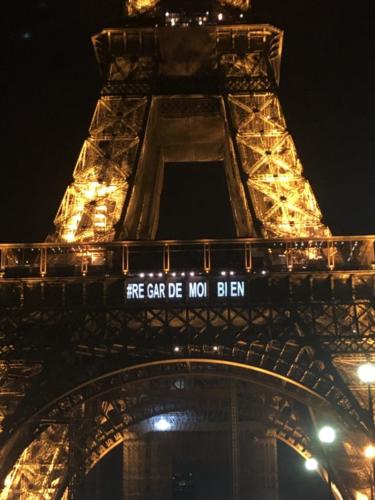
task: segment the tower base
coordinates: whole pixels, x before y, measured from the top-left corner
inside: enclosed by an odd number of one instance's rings
[[[238,487],[234,489],[232,483],[234,475],[232,471],[231,436],[229,430],[217,428],[210,431],[166,432],[152,432],[142,435],[131,434],[124,442],[123,486],[124,500],[204,500],[211,498],[218,500],[227,500],[232,498],[234,490],[238,491],[238,500],[262,499],[267,500],[278,500],[278,490],[276,440],[273,435],[255,433],[250,429],[240,429],[239,434],[239,455],[237,476]]]

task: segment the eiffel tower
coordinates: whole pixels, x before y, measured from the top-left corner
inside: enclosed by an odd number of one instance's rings
[[[374,361],[374,237],[334,237],[324,223],[311,187],[305,177],[277,96],[283,33],[272,25],[247,23],[249,0],[223,0],[216,2],[168,2],[161,0],[129,0],[126,5],[129,22],[126,27],[106,29],[92,38],[104,84],[85,142],[55,220],[55,232],[40,244],[0,245],[0,330],[1,334],[0,463],[1,499],[79,498],[81,485],[98,463],[119,444],[123,446],[125,499],[177,499],[178,490],[195,482],[182,470],[174,470],[170,459],[184,449],[191,460],[208,461],[208,451],[226,458],[225,473],[231,485],[226,498],[278,498],[276,441],[283,441],[305,459],[317,458],[319,472],[329,486],[331,499],[372,499],[373,476],[371,460],[364,458],[363,449],[375,439],[371,387],[360,383],[355,371],[362,363]],[[194,165],[198,173],[210,164],[212,177],[223,170],[236,238],[169,239],[159,239],[165,178],[180,165]],[[317,438],[318,430],[327,423],[335,428],[339,438],[331,445],[322,445]],[[208,201],[216,197],[210,184]]]

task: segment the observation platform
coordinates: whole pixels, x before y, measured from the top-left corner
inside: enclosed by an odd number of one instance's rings
[[[371,271],[375,269],[375,236],[340,236],[310,239],[260,239],[256,238],[188,240],[118,241],[99,243],[64,243],[0,244],[0,283],[4,284],[12,279],[34,279],[94,277],[108,278],[116,276],[159,278],[168,279],[177,275],[198,275],[220,276],[232,273],[240,274],[263,275],[271,273],[307,273],[326,272],[345,273]]]
[[[274,339],[281,342],[286,338],[305,338],[310,344],[325,347],[332,354],[366,353],[373,350],[375,330],[373,316],[375,281],[374,250],[375,236],[335,237],[317,239],[247,239],[179,241],[116,241],[109,243],[88,243],[66,244],[52,243],[0,245],[0,327],[2,331],[2,352],[11,355],[14,349],[24,351],[23,338],[29,354],[40,354],[41,344],[36,338],[43,338],[43,349],[74,334],[75,340],[71,346],[76,354],[94,356],[120,355],[124,351],[141,346],[150,352],[166,340],[169,352],[182,353],[192,345],[231,351],[248,343],[249,339]]]
[[[8,347],[19,343],[20,337],[31,340],[32,332],[53,331],[53,336],[78,329],[75,349],[82,354],[119,353],[139,342],[148,344],[147,338],[160,342],[160,336],[168,337],[169,348],[189,346],[194,336],[194,344],[237,347],[250,338],[308,337],[310,342],[324,345],[332,353],[368,352],[373,349],[373,308],[375,284],[374,250],[375,236],[335,237],[319,239],[247,239],[179,241],[116,241],[109,243],[90,243],[64,244],[52,243],[0,245],[0,306],[3,311],[0,320],[4,334],[3,340]],[[130,340],[129,334],[138,336]]]
[[[278,84],[280,77],[280,67],[283,43],[283,31],[269,24],[255,24],[215,25],[206,24],[187,28],[182,26],[133,27],[105,29],[91,38],[100,71],[105,82],[102,91],[102,96],[141,96],[155,94],[160,95],[202,93],[206,94],[237,93],[246,93],[250,91],[273,91]]]

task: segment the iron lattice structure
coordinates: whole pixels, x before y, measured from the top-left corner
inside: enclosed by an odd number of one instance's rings
[[[179,31],[172,28],[156,28],[107,30],[93,38],[100,67],[107,79],[90,128],[90,138],[85,142],[73,174],[74,182],[68,187],[55,221],[57,241],[110,241],[117,237],[152,239],[156,234],[159,201],[162,185],[163,163],[171,159],[179,159],[171,147],[185,141],[183,160],[199,157],[224,161],[238,237],[309,237],[330,236],[330,231],[321,223],[321,213],[309,183],[303,176],[301,165],[276,95],[282,45],[282,32],[268,25],[248,25],[244,26],[211,26]],[[199,57],[185,49],[188,69],[181,75],[179,47],[181,43],[188,46],[198,37],[198,41],[209,46]],[[176,138],[171,131],[162,136],[158,125],[165,124],[164,130],[188,118],[194,123],[195,133],[184,124],[191,143],[186,144],[183,131]],[[153,94],[166,92],[170,94],[178,93],[180,97],[173,96],[157,97]],[[209,128],[217,134],[203,142]],[[226,141],[225,149],[218,150],[218,141]],[[162,51],[162,60],[158,60],[158,51]],[[153,176],[152,185],[147,178]],[[209,95],[199,95],[209,90]]]
[[[160,3],[164,3],[159,0],[128,0],[125,7],[129,16],[135,16],[152,11],[159,6]],[[243,11],[247,11],[250,8],[251,2],[250,0],[219,0],[219,4],[223,6],[229,6],[233,8],[239,9]],[[177,2],[176,7],[178,11],[180,7]],[[194,5],[194,2],[190,2],[190,3]],[[199,11],[199,5],[198,8]]]
[[[203,420],[208,427],[212,418],[224,423],[228,417],[227,380],[232,378],[238,385],[241,421],[249,417],[244,403],[262,412],[277,436],[305,457],[321,453],[314,435],[316,426],[328,419],[340,427],[341,441],[334,453],[335,480],[343,498],[353,498],[356,491],[367,491],[370,472],[360,455],[371,427],[366,408],[366,390],[354,381],[356,365],[373,355],[374,315],[373,301],[374,273],[372,269],[374,238],[331,238],[323,240],[247,240],[191,242],[121,242],[91,244],[76,246],[46,244],[20,247],[2,246],[1,317],[2,347],[2,461],[5,486],[1,497],[59,498],[68,484],[73,485],[116,445],[129,437],[137,425],[161,414],[175,418],[186,429]],[[162,300],[134,303],[126,299],[127,286],[143,276],[146,268],[159,271],[149,281],[156,283],[186,279],[187,269],[194,269],[194,279],[204,279],[215,286],[218,280],[234,279],[227,268],[225,279],[222,271],[229,262],[246,284],[246,298],[214,298],[175,301]],[[323,258],[307,263],[291,259],[295,252],[320,251]],[[185,411],[189,426],[177,416]]]
[[[341,432],[331,457],[335,497],[354,500],[359,493],[369,495],[370,467],[362,457],[362,448],[374,435],[365,389],[356,382],[355,369],[362,360],[374,358],[374,237],[333,238],[321,221],[321,214],[310,185],[306,180],[276,94],[282,45],[282,31],[268,25],[204,25],[187,27],[134,27],[106,30],[92,38],[105,83],[85,143],[55,221],[57,230],[48,243],[29,245],[0,245],[0,413],[1,417],[0,462],[1,499],[73,498],[83,477],[117,444],[132,441],[135,432],[152,427],[152,419],[162,414],[173,420],[177,429],[208,429],[234,421],[245,429],[257,415],[277,437],[306,458],[323,454],[315,438],[317,426],[330,420]],[[169,161],[198,161],[223,161],[238,240],[155,241],[164,164]],[[199,282],[207,294],[173,300],[159,292],[179,283],[188,290]],[[134,300],[131,290],[141,290],[143,279],[160,293]],[[236,291],[233,296],[216,294],[219,282]],[[130,2],[135,12],[143,9],[143,2]],[[228,388],[237,404],[228,406]],[[324,462],[320,471],[325,478]]]
[[[123,207],[129,187],[129,178],[132,173],[139,143],[139,134],[147,102],[147,97],[138,98],[104,97],[98,102],[90,128],[90,138],[85,141],[73,174],[74,182],[68,187],[55,220],[58,238],[64,241],[109,241],[115,238],[115,225],[120,218]]]

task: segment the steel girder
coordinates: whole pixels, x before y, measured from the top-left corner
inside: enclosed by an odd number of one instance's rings
[[[134,169],[141,140],[141,133],[147,109],[147,98],[127,98],[103,96],[98,102],[90,128],[90,137],[85,141],[73,173],[73,182],[67,189],[55,219],[56,233],[53,238],[61,242],[82,241],[112,241],[116,236],[116,225],[120,220],[129,188],[129,181]]]
[[[124,278],[111,277],[4,279],[1,297],[3,306],[0,319],[3,366],[15,370],[13,378],[5,371],[2,399],[5,417],[2,436],[3,450],[9,461],[3,460],[4,472],[13,465],[14,489],[22,485],[20,465],[31,456],[35,458],[35,470],[46,470],[44,457],[54,457],[57,470],[62,470],[67,448],[61,437],[72,413],[85,401],[96,399],[110,388],[125,386],[132,379],[124,368],[138,362],[150,360],[172,360],[166,371],[155,365],[153,379],[188,367],[181,357],[193,359],[197,356],[207,358],[212,365],[235,361],[237,369],[251,367],[264,370],[276,379],[298,385],[298,394],[292,396],[308,408],[313,404],[302,395],[311,393],[329,405],[350,436],[345,441],[350,470],[358,469],[359,443],[364,443],[368,422],[363,397],[342,369],[341,359],[349,356],[353,364],[358,357],[373,356],[374,314],[372,299],[374,273],[367,271],[355,271],[349,274],[337,272],[255,274],[248,277],[252,293],[245,303],[225,303],[187,304],[182,307],[165,304],[120,307],[116,304],[124,287]],[[19,388],[16,378],[23,374],[26,379],[21,399],[6,391],[10,383]],[[48,445],[50,425],[58,425],[52,432],[64,446]],[[103,432],[113,446],[124,435],[119,431],[114,438]],[[357,471],[354,475],[356,486],[365,484],[364,476]],[[137,378],[150,377],[146,368],[139,368]],[[57,488],[62,487],[67,476],[54,479]],[[203,377],[208,373],[204,363],[198,371]],[[35,453],[44,443],[47,448],[43,453]],[[120,372],[104,376],[117,366]],[[30,437],[35,435],[35,441],[28,446]],[[52,486],[45,485],[44,496]],[[280,430],[279,437],[289,436]],[[75,461],[84,459],[73,455]],[[134,416],[127,420],[129,426]],[[297,447],[307,446],[297,442]],[[183,407],[175,404],[175,410]]]
[[[1,352],[4,359],[14,357],[28,345],[28,350],[37,353],[39,348],[37,337],[44,332],[52,332],[48,338],[51,349],[54,345],[75,342],[77,351],[89,355],[119,352],[134,339],[143,340],[143,334],[151,347],[164,337],[178,335],[175,342],[186,345],[192,340],[209,345],[215,342],[222,345],[245,342],[256,338],[282,340],[293,338],[305,338],[310,344],[326,349],[331,355],[372,353],[375,328],[373,301],[374,271],[354,271],[349,273],[344,272],[253,273],[244,277],[248,288],[247,298],[235,301],[215,301],[211,299],[183,304],[164,303],[131,305],[125,303],[124,289],[126,278],[113,276],[104,278],[95,276],[56,278],[5,279],[0,286],[0,302],[3,306],[0,315],[1,339]],[[93,338],[101,339],[99,343],[89,343]],[[65,332],[63,336],[57,337],[57,331]],[[67,340],[66,331],[71,332]]]
[[[61,488],[69,462],[68,457],[69,446],[68,433],[68,425],[64,424],[53,424],[49,426],[44,426],[44,430],[38,433],[31,445],[26,447],[19,457],[11,471],[7,476],[4,482],[4,487],[0,493],[0,500],[13,499],[20,499],[41,500],[55,498],[55,494],[59,487]]]
[[[301,165],[291,136],[287,130],[285,120],[278,99],[274,93],[262,91],[248,95],[228,95],[228,102],[232,117],[233,126],[236,132],[235,137],[243,171],[247,178],[247,188],[253,204],[257,220],[261,225],[263,236],[268,238],[283,237],[290,237],[297,234],[304,237],[323,237],[331,235],[329,229],[321,223],[322,216],[309,182],[303,177]]]
[[[127,12],[129,16],[137,16],[146,12],[152,11],[159,4],[160,0],[128,0],[125,4]],[[225,5],[245,11],[249,10],[251,4],[251,0],[218,0],[218,3],[225,6]],[[178,9],[178,2],[176,6]]]
[[[91,425],[94,433],[90,439],[90,432],[80,434],[85,443],[74,439],[75,446],[86,451],[79,457],[87,462],[86,468],[93,464],[124,438],[124,432],[133,424],[148,417],[173,410],[196,409],[192,401],[192,394],[179,392],[176,398],[176,388],[188,387],[191,392],[192,384],[182,382],[193,375],[195,381],[194,388],[204,391],[210,383],[206,381],[215,376],[235,377],[240,380],[268,386],[269,390],[261,387],[260,394],[266,407],[268,403],[264,399],[269,391],[276,391],[272,405],[277,405],[280,412],[270,412],[271,426],[276,429],[278,436],[306,456],[312,453],[316,454],[316,443],[311,443],[312,428],[301,429],[306,425],[306,418],[291,418],[291,413],[298,411],[299,403],[291,403],[290,396],[296,401],[309,401],[308,406],[319,408],[320,418],[324,420],[333,411],[319,394],[316,387],[308,392],[301,384],[291,385],[289,396],[282,393],[288,392],[285,382],[289,378],[282,376],[284,384],[271,384],[264,379],[263,371],[272,377],[276,374],[263,368],[254,372],[255,378],[248,378],[243,371],[244,363],[234,363],[232,367],[228,362],[190,358],[158,363],[146,363],[97,378],[56,400],[54,404],[47,406],[39,415],[35,414],[26,426],[29,433],[32,427],[36,438],[27,449],[27,454],[36,457],[34,470],[39,471],[37,464],[43,465],[42,455],[36,455],[35,451],[44,446],[44,454],[62,458],[56,446],[51,446],[40,432],[53,422],[55,439],[59,442],[68,420],[81,429],[81,424],[77,423],[77,413],[82,408],[89,408],[82,415],[86,422],[83,427],[87,428],[87,415],[95,415]],[[336,424],[341,428],[341,436],[345,447],[338,452],[337,473],[340,478],[342,491],[363,488],[367,472],[363,469],[362,474],[342,476],[344,467],[347,473],[348,466],[353,473],[353,461],[359,461],[353,449],[365,442],[360,428],[356,431],[341,419],[336,417]],[[58,464],[62,476],[56,477],[57,472],[52,470],[56,488],[61,487],[68,471]],[[22,455],[15,467],[19,474],[13,471],[9,477],[13,477],[16,485],[20,483]],[[342,453],[347,454],[348,449],[353,452],[344,461]],[[296,408],[292,412],[285,410],[290,405]],[[349,492],[343,498],[352,498]],[[48,489],[53,489],[47,479]],[[96,409],[89,411],[94,403]],[[119,416],[126,413],[126,419]],[[68,446],[66,441],[63,450]],[[310,441],[306,434],[310,433]]]

